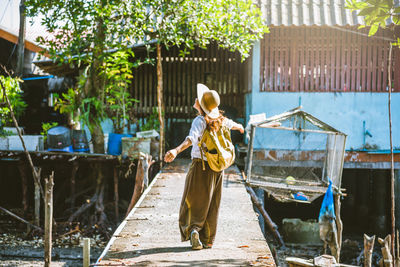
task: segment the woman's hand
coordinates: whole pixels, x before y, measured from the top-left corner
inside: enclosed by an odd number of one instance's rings
[[[232,130],[236,130],[240,131],[241,135],[242,134],[244,133],[244,129],[242,125],[238,123],[236,123],[236,124],[233,128],[232,126]]]
[[[238,130],[239,130],[242,135],[244,133],[244,129],[242,125],[240,123],[240,126]]]
[[[172,149],[170,150],[165,154],[164,161],[168,163],[173,161],[176,157],[178,153],[179,152],[175,149]]]

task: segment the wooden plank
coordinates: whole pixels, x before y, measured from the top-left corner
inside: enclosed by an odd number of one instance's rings
[[[143,87],[141,89],[142,93],[143,109],[143,116],[147,116],[148,112],[147,110],[148,106],[148,77],[149,67],[146,63],[144,71],[143,83]]]
[[[288,75],[288,40],[288,29],[284,28],[282,30],[282,38],[281,55],[282,59],[281,68],[281,90],[286,92],[287,90],[288,92],[288,83],[287,79]]]
[[[368,44],[367,46],[368,41],[365,37],[361,37],[363,38],[363,42],[361,44],[361,49],[362,47],[361,54],[361,91],[365,92],[367,88],[367,80],[368,62],[368,58],[367,60],[368,54]]]
[[[298,82],[297,67],[297,41],[298,37],[297,32],[292,29],[291,28],[289,32],[293,39],[290,41],[291,45],[290,50],[291,48],[290,55],[290,91],[295,92],[293,91],[298,91],[297,80]]]
[[[304,43],[305,44],[307,39],[306,32],[304,28],[300,28],[302,29],[299,29],[299,34],[301,39],[299,43],[299,50],[300,62],[299,66],[300,70],[300,78],[299,83],[300,81],[299,91],[302,92],[304,91],[304,77],[305,75],[304,71],[304,67],[305,47]]]
[[[138,92],[138,100],[140,101],[138,106],[138,113],[141,115],[139,116],[143,116],[143,112],[142,114],[143,108],[143,96],[142,91],[143,93],[144,73],[145,65],[142,65],[140,68],[140,72],[138,88],[136,89]]]
[[[264,77],[266,65],[265,64],[266,57],[265,52],[265,36],[264,34],[264,38],[260,40],[260,63],[260,68],[259,72],[260,76],[259,83],[260,81],[260,92],[265,91],[264,82]]]
[[[336,35],[335,42],[335,52],[336,56],[335,67],[335,91],[340,91],[340,87],[341,81],[340,83],[341,67],[342,67],[341,62],[341,32],[339,31],[335,31],[335,37]]]
[[[186,55],[183,59],[181,57],[181,62],[182,68],[183,68],[181,73],[182,87],[184,104],[184,108],[183,110],[186,115],[189,111],[190,99],[190,95],[187,91],[191,89],[188,86],[188,76],[189,72],[188,71],[189,67],[189,63],[186,59]]]
[[[393,49],[394,63],[394,67],[393,65],[394,73],[393,77],[394,85],[394,92],[400,92],[400,48],[395,48]],[[398,34],[397,36],[399,36]]]
[[[347,88],[346,86],[347,80],[346,72],[347,72],[348,67],[348,63],[346,60],[346,45],[348,49],[346,38],[346,34],[345,32],[341,32],[341,50],[340,48],[341,56],[341,65],[340,90],[341,92],[345,92]]]
[[[274,38],[269,38],[268,48],[269,52],[269,60],[268,69],[269,73],[268,78],[268,86],[269,90],[267,91],[272,91],[274,90],[273,85],[273,63],[274,56],[273,52],[274,48],[274,44],[273,42]],[[275,36],[276,32],[276,29],[274,28],[272,29],[271,30],[271,36]]]
[[[175,113],[182,113],[180,107],[182,106],[180,84],[180,74],[181,68],[180,70],[179,55],[179,49],[176,47],[175,46],[174,52],[174,56],[175,74],[174,87],[176,88],[176,92],[175,97],[176,97],[176,101],[175,105],[176,105],[175,109]]]
[[[383,61],[383,73],[382,88],[382,92],[387,92],[388,80],[388,59],[389,49],[389,45],[386,41],[384,47],[383,52],[383,56],[384,60]]]
[[[174,52],[175,51],[175,47],[171,47],[170,50],[170,76],[171,96],[171,107],[170,105],[171,112],[171,116],[173,116],[173,114],[176,114],[177,100],[177,95],[176,80],[177,76],[176,63]]]
[[[165,98],[167,105],[165,109],[165,113],[168,118],[171,117],[172,111],[171,107],[172,105],[172,100],[173,96],[172,92],[171,79],[172,75],[171,70],[171,62],[170,51],[166,49],[165,55],[166,53],[165,60],[163,66],[164,68],[163,73],[165,78],[164,85],[164,92],[166,93]]]
[[[351,80],[352,62],[351,58],[353,47],[353,45],[351,41],[351,35],[348,33],[345,34],[346,38],[346,47],[345,45],[346,53],[346,82],[345,86],[344,91],[351,91]]]
[[[371,55],[372,59],[371,64],[371,80],[370,91],[376,92],[377,90],[377,85],[376,83],[378,70],[377,61],[377,51],[379,48],[379,44],[375,39],[372,44],[371,47]]]
[[[327,29],[326,32],[327,44],[326,48],[325,61],[325,84],[325,90],[326,92],[331,91],[330,84],[330,80],[331,74],[330,69],[331,69],[330,65],[331,61],[331,52],[332,42],[331,29]]]
[[[335,43],[336,39],[335,30],[332,30],[331,33],[331,37],[332,37],[330,42],[331,46],[330,53],[330,63],[331,67],[330,68],[330,72],[329,91],[334,91],[335,89],[335,49]]]
[[[314,90],[317,91],[321,91],[320,84],[321,63],[320,53],[323,45],[321,42],[321,35],[322,31],[321,28],[317,28],[319,29],[316,29],[316,33],[314,36],[314,42],[315,58],[314,73],[315,71],[314,78]]]
[[[315,89],[314,85],[315,79],[315,65],[316,67],[315,60],[315,49],[316,47],[314,45],[315,39],[314,35],[315,33],[313,28],[308,28],[309,36],[308,41],[309,39],[309,44],[307,49],[308,51],[309,58],[307,60],[308,69],[307,74],[307,91],[314,91]]]
[[[380,40],[376,43],[378,43],[377,56],[377,89],[376,87],[377,92],[381,92],[383,87],[382,85],[382,81],[383,63],[383,50],[384,42],[386,41]]]
[[[322,27],[320,33],[321,33],[320,36],[319,42],[321,46],[320,53],[320,73],[319,90],[322,91],[326,91],[325,82],[325,75],[326,67],[325,69],[326,63],[326,52],[327,48],[326,41],[327,43],[326,34],[326,27]]]
[[[272,54],[271,49],[272,51],[271,42],[271,37],[269,34],[267,40],[265,47],[266,55],[267,56],[266,61],[265,83],[266,91],[272,91],[271,79],[272,69]],[[271,29],[271,33],[272,35],[272,31]]]
[[[357,63],[357,55],[358,43],[356,43],[356,39],[357,40],[353,34],[349,34],[349,41],[351,44],[351,49],[350,53],[351,61],[351,73],[350,71],[351,79],[350,84],[349,91],[354,92],[356,91],[356,77],[357,71],[356,73]]]
[[[190,72],[189,90],[190,94],[189,95],[190,103],[194,103],[196,97],[197,97],[195,92],[196,86],[196,82],[197,84],[195,77],[196,72],[195,69],[196,62],[195,61],[195,53],[194,55],[195,50],[192,50],[190,56],[190,62],[191,60],[190,68],[191,74]],[[191,114],[193,110],[190,108],[189,110],[189,114]]]
[[[360,91],[361,83],[361,61],[362,43],[362,37],[359,35],[357,35],[356,38],[356,43],[358,44],[357,49],[357,59],[356,76],[356,85],[355,92],[359,92]]]
[[[283,90],[285,91],[289,91],[289,86],[290,82],[289,77],[290,79],[289,72],[290,60],[289,62],[290,54],[290,47],[289,49],[290,41],[289,31],[290,30],[286,29],[284,31],[284,58],[283,65],[284,63],[283,70],[284,75],[283,78],[284,85]]]
[[[367,44],[366,42],[367,51],[366,58],[367,67],[366,80],[366,91],[371,92],[371,88],[372,74],[372,59],[374,43],[374,40],[369,40]]]
[[[18,44],[18,36],[15,35],[5,30],[0,28],[0,38],[4,39],[15,44]],[[25,40],[25,45],[24,43],[25,49],[26,49],[33,52],[38,53],[44,50],[42,48],[27,40]],[[47,52],[43,55],[49,58],[50,58],[50,56]]]

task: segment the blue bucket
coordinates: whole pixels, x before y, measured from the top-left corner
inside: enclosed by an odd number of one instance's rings
[[[132,135],[128,134],[122,134],[110,133],[108,139],[108,149],[107,153],[111,155],[121,155],[122,149],[122,144],[121,139],[124,137],[132,137]]]

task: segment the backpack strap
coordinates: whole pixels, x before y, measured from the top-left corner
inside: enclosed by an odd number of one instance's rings
[[[204,130],[202,137],[198,144],[200,151],[202,163],[202,168],[204,172],[205,170],[205,165],[203,155],[203,147],[202,145],[204,142],[206,130]]]

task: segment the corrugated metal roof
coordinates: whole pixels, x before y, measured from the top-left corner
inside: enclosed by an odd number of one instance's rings
[[[363,17],[357,16],[357,13],[345,8],[346,0],[261,0],[261,9],[266,20],[267,25],[272,26],[300,26],[305,25],[309,26],[313,25],[342,26],[351,26],[364,24]],[[400,0],[394,0],[396,6],[400,6]],[[392,23],[390,20],[386,22],[388,25]]]

